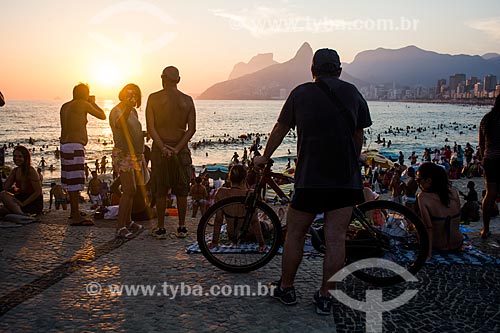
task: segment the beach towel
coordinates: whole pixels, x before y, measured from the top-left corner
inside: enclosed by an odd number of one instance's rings
[[[493,257],[479,250],[470,243],[470,239],[466,238],[463,249],[459,251],[450,252],[444,251],[433,251],[432,259],[426,262],[426,265],[474,265],[478,266],[491,265],[500,265],[500,258]],[[212,250],[213,253],[255,253],[258,246],[258,243],[248,244],[244,244],[237,247],[233,246],[220,246]],[[304,246],[304,258],[311,259],[324,256],[315,250],[311,243],[311,239],[307,237]],[[189,254],[201,253],[198,243],[196,242],[186,247],[186,253]],[[403,262],[409,263],[414,260],[413,253],[405,253],[401,252],[399,260]],[[283,250],[281,246],[277,254],[282,254]]]
[[[246,243],[236,246],[220,246],[211,250],[211,252],[216,253],[258,253],[257,248],[260,246],[256,243]],[[307,238],[304,245],[304,255],[313,255],[317,254],[313,247],[311,243],[311,239]],[[185,248],[187,254],[202,253],[201,252],[197,241]],[[284,248],[280,247],[277,253],[282,254]],[[208,239],[211,239],[212,234],[207,235]],[[221,227],[224,228],[225,226]]]
[[[14,214],[8,214],[6,215],[0,219],[0,228],[9,228],[20,227],[20,226],[38,222],[39,220],[38,218],[24,215]]]

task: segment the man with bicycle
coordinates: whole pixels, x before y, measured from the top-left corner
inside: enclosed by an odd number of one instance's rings
[[[324,213],[325,219],[324,227],[326,248],[323,270],[322,287],[313,295],[317,313],[327,315],[331,313],[333,297],[328,292],[334,285],[327,280],[343,267],[345,258],[345,238],[353,206],[363,202],[362,180],[358,165],[358,161],[363,141],[363,129],[371,125],[371,119],[367,104],[355,86],[339,79],[342,69],[338,53],[331,49],[320,49],[314,53],[311,70],[314,82],[301,84],[291,92],[284,105],[269,138],[262,156],[255,157],[254,165],[265,165],[291,128],[298,128],[297,154],[298,158],[295,175],[295,193],[287,215],[287,237],[284,245],[281,280],[273,283],[276,287],[272,295],[286,305],[297,304],[295,290],[293,285],[296,273],[302,259],[305,235],[317,214]]]

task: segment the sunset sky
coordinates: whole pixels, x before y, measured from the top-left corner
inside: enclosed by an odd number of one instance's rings
[[[0,13],[0,88],[7,100],[32,99],[70,99],[72,87],[79,82],[89,83],[92,92],[99,98],[115,98],[120,88],[128,82],[137,83],[146,95],[161,88],[160,73],[166,65],[176,65],[180,70],[182,79],[179,88],[185,92],[197,95],[213,84],[226,79],[234,65],[241,61],[248,62],[255,54],[273,52],[275,61],[282,62],[290,59],[304,42],[309,42],[313,49],[328,47],[337,49],[343,62],[351,62],[358,52],[379,47],[398,48],[410,45],[442,53],[457,54],[483,54],[489,52],[500,52],[500,2],[493,0],[461,1],[398,1],[339,1],[323,0],[241,1],[231,0],[203,1],[185,0],[181,1],[61,0],[7,0],[2,2]],[[392,29],[387,24],[390,20]]]

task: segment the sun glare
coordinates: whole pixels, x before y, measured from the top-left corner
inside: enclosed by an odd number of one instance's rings
[[[118,69],[114,64],[110,63],[101,63],[94,68],[94,76],[96,83],[104,87],[109,87],[117,85],[119,82],[121,77],[120,73]]]

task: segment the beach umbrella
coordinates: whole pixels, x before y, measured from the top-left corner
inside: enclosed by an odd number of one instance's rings
[[[368,151],[364,153],[366,157],[367,164],[370,165],[372,164],[372,160],[373,162],[374,160],[376,165],[382,168],[390,168],[394,166],[394,162],[393,162],[388,158],[384,156],[379,153],[372,151]]]
[[[205,175],[208,174],[209,178],[216,180],[220,178],[224,180],[229,172],[228,168],[220,164],[216,164],[212,165],[206,165],[204,169],[202,170],[201,175]]]

